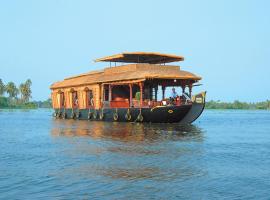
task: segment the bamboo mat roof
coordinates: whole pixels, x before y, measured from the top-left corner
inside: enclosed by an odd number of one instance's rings
[[[62,81],[56,82],[51,85],[51,89],[63,88],[70,87],[81,86],[99,83],[110,83],[117,82],[121,81],[126,82],[130,81],[131,82],[141,81],[147,79],[171,79],[194,80],[196,81],[201,79],[201,77],[195,75],[189,72],[181,70],[179,66],[166,65],[166,66],[162,65],[144,64],[130,64],[128,65],[106,68],[103,70],[86,73],[80,75],[67,78]]]
[[[142,63],[157,64],[173,62],[179,61],[183,61],[184,59],[184,57],[175,55],[168,54],[164,54],[152,52],[124,52],[126,53],[122,53],[114,55],[101,58],[95,60],[95,62],[115,62],[134,63]]]

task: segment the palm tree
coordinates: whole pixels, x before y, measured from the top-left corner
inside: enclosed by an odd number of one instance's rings
[[[24,89],[25,90],[24,93],[24,99],[27,103],[31,97],[31,93],[32,93],[31,89],[32,81],[29,79],[27,79],[24,85],[25,86]]]
[[[32,84],[32,83],[31,79],[27,79],[25,83],[29,88]]]
[[[30,79],[27,79],[25,83],[21,83],[19,87],[20,92],[21,94],[21,99],[23,103],[28,102],[31,97],[31,92],[32,94],[31,87],[32,83]]]
[[[4,96],[3,95],[5,92],[5,86],[1,78],[0,80],[0,96]]]
[[[8,82],[6,86],[5,85],[5,89],[8,94],[10,98],[16,98],[19,92],[19,91],[16,86],[13,82]]]
[[[25,102],[25,92],[26,88],[25,90],[26,87],[24,83],[22,83],[19,85],[19,89],[21,96],[21,101],[24,102]]]

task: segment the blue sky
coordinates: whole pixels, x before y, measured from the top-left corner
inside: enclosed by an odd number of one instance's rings
[[[243,101],[259,101],[270,99],[269,87],[270,83],[270,63],[269,59],[270,53],[270,1],[228,0],[194,1],[168,0],[164,1],[154,0],[139,0],[133,1],[121,0],[100,0],[96,1],[80,0],[73,1],[63,0],[51,0],[0,1],[0,76],[5,82],[13,81],[17,84],[31,77],[33,84],[33,100],[44,100],[50,96],[49,86],[53,81],[61,80],[65,77],[103,68],[106,63],[94,63],[93,59],[121,52],[132,51],[147,51],[169,53],[185,56],[185,61],[180,63],[182,69],[193,72],[203,77],[203,85],[195,90],[208,90],[208,99],[227,101],[232,101],[236,99]]]

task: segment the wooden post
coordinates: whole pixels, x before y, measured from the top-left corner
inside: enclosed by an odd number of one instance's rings
[[[106,85],[102,84],[102,91],[103,97],[102,101],[103,101],[107,100],[105,98],[105,86]]]
[[[143,83],[141,82],[139,83],[140,89],[140,107],[142,107],[143,101]]]
[[[164,86],[162,86],[162,99],[165,99],[165,91],[166,87]]]
[[[158,90],[158,86],[156,86],[155,89],[155,101],[157,101],[157,96]]]
[[[184,85],[180,87],[182,87],[182,93],[186,92],[185,91],[185,86]]]
[[[101,108],[101,92],[100,94],[101,90],[100,84],[98,84],[98,86],[96,88],[96,102],[95,100],[96,104],[96,108],[99,109]]]
[[[132,107],[133,106],[132,97],[132,84],[129,84],[130,94],[130,105],[128,106]]]
[[[69,97],[69,102],[70,108],[73,108],[73,96],[71,91],[67,93]]]
[[[184,80],[180,82],[182,83],[180,84],[182,89],[182,94],[185,93],[186,82]]]
[[[110,84],[109,85],[109,101],[113,100],[112,99],[112,88]]]
[[[185,88],[186,86],[185,82],[181,82],[182,94],[186,93],[185,92]]]
[[[59,93],[61,92],[57,93],[57,100],[58,108],[61,108],[61,93]]]
[[[100,104],[100,108],[104,107],[103,106],[104,96],[104,85],[103,84],[99,84],[100,97],[99,95],[100,99],[99,97]]]
[[[189,95],[191,99],[192,93],[192,83],[190,83],[189,86]]]

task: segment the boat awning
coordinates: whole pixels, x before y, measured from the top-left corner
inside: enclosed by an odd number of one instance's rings
[[[134,63],[142,63],[157,64],[168,63],[172,62],[183,61],[185,57],[168,54],[164,54],[151,52],[126,52],[128,53],[123,53],[105,57],[101,58],[95,60],[95,62],[115,62]]]

